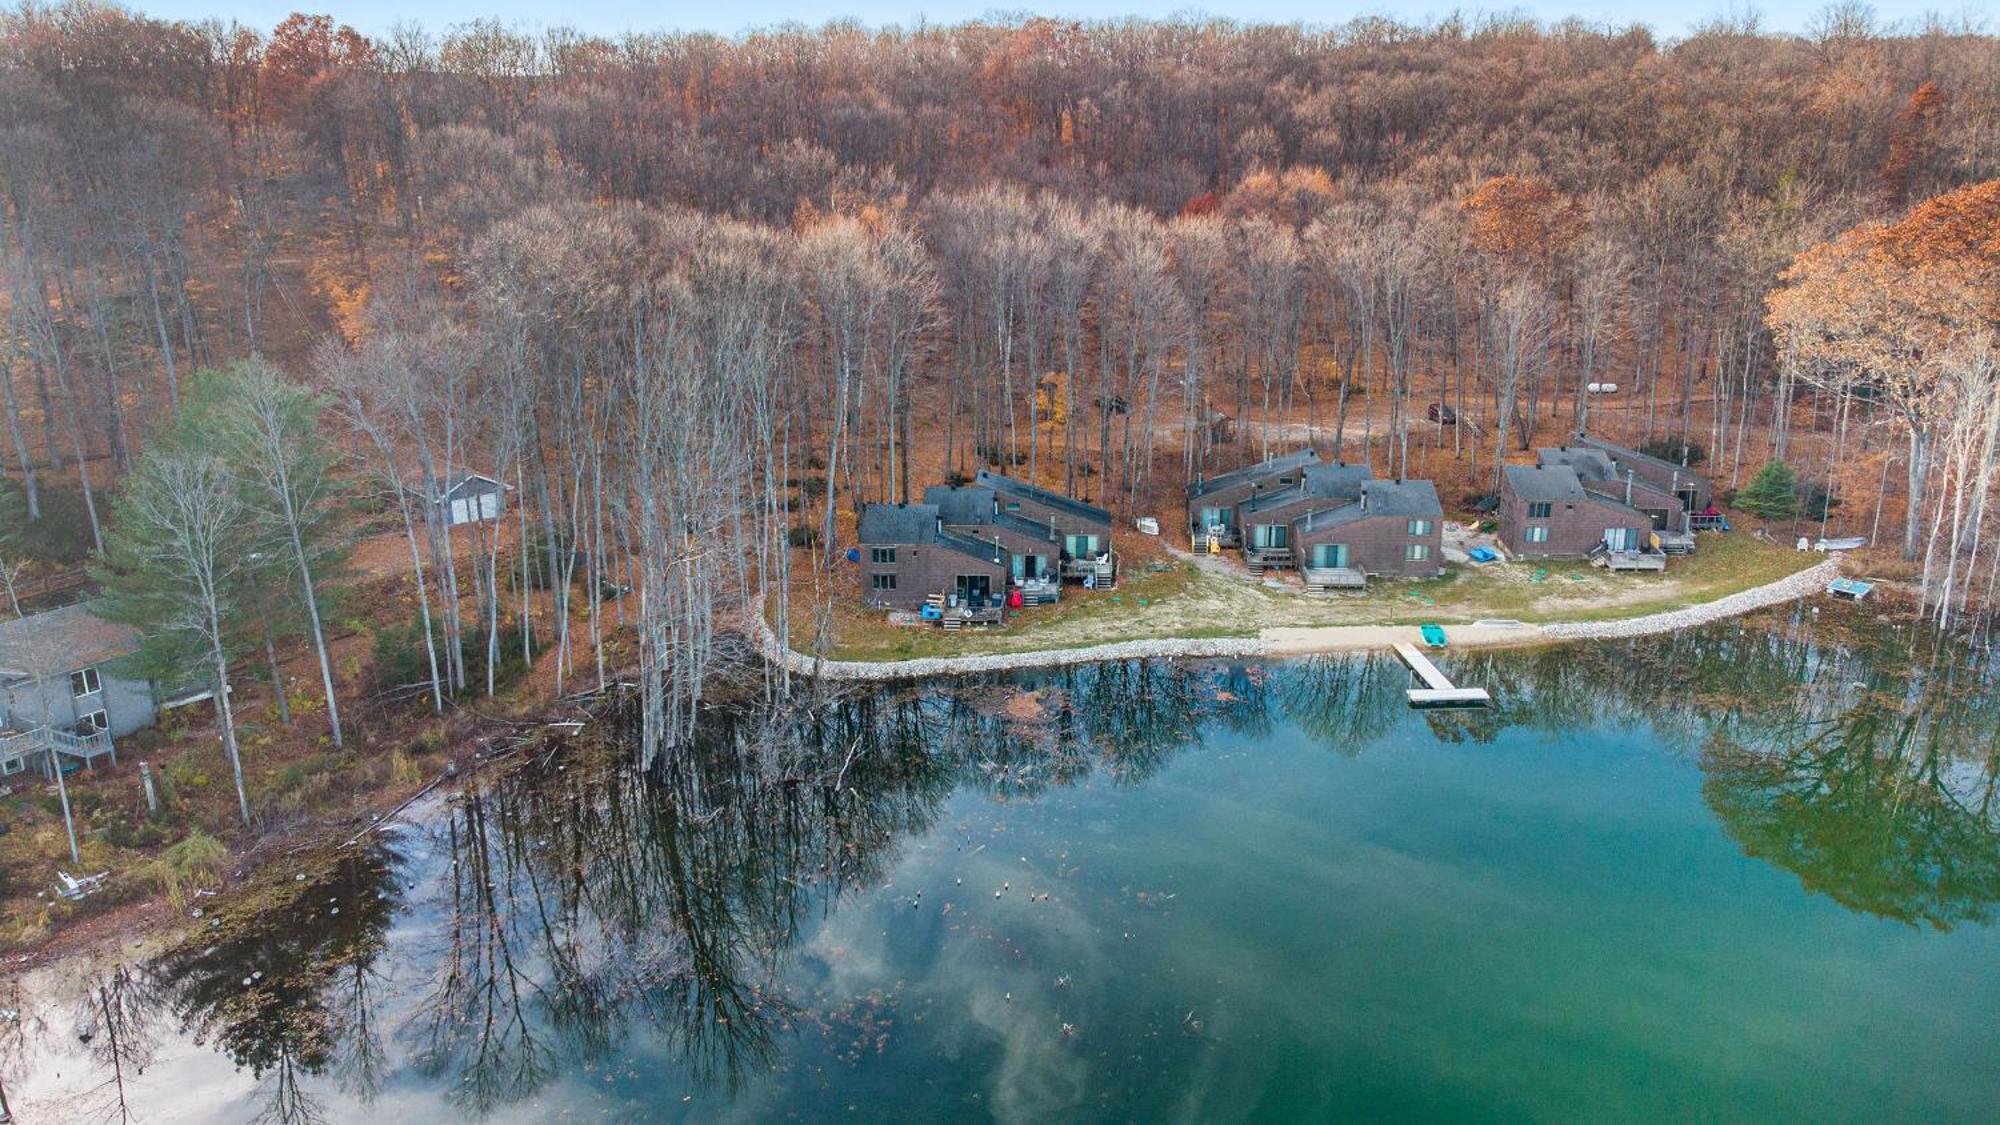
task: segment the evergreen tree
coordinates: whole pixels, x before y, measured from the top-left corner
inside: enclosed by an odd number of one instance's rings
[[[1771,519],[1782,519],[1796,516],[1799,508],[1796,476],[1783,461],[1772,461],[1765,466],[1750,483],[1735,496],[1735,507]]]
[[[200,372],[186,416],[211,418],[222,443],[219,450],[243,488],[243,501],[266,545],[259,553],[259,573],[255,588],[267,602],[279,592],[295,598],[318,661],[334,746],[344,744],[334,674],[323,622],[332,608],[327,585],[339,561],[334,519],[342,505],[341,485],[334,473],[338,458],[319,428],[323,404],[317,396],[292,383],[260,359],[252,358],[221,372]],[[264,637],[267,654],[271,651],[269,628]]]
[[[230,691],[230,668],[238,640],[234,632],[259,550],[254,517],[243,503],[241,486],[200,432],[199,421],[184,413],[183,424],[167,429],[139,461],[117,500],[99,579],[107,594],[98,611],[108,619],[135,626],[143,640],[131,663],[154,674],[206,664],[226,753],[232,768],[242,817],[247,826],[250,814]]]

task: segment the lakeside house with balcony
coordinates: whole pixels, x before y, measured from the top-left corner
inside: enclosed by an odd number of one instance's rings
[[[1238,518],[1238,507],[1265,492],[1283,491],[1295,486],[1305,468],[1319,464],[1318,453],[1310,448],[1274,457],[1249,466],[1192,482],[1186,488],[1190,540],[1195,550],[1206,550],[1212,538],[1217,548],[1242,546],[1242,526]]]
[[[980,470],[971,484],[994,491],[997,511],[1041,524],[1054,529],[1060,544],[1057,565],[1059,578],[1099,588],[1112,586],[1116,578],[1116,558],[1113,546],[1111,515],[1107,510],[1036,485],[987,470]]]
[[[97,617],[86,604],[77,604],[14,620],[0,621],[0,776],[19,774],[31,766],[47,769],[53,761],[68,769],[77,764],[95,766],[101,758],[116,764],[115,740],[153,724],[161,707],[153,683],[119,674],[117,661],[139,650],[139,637],[133,629]]]
[[[1373,478],[1369,466],[1339,462],[1304,466],[1291,486],[1261,492],[1237,508],[1244,535],[1242,547],[1245,564],[1253,574],[1269,568],[1295,567],[1297,557],[1292,540],[1294,522],[1315,509],[1327,509],[1360,501],[1363,484]]]
[[[1542,466],[1509,465],[1504,468],[1498,513],[1502,542],[1519,558],[1606,558],[1614,570],[1663,570],[1666,564],[1649,514],[1633,506],[1585,488],[1576,470],[1565,464]]]
[[[1292,523],[1292,546],[1309,588],[1336,589],[1361,587],[1370,575],[1401,577],[1435,577],[1443,572],[1442,532],[1443,510],[1432,481],[1371,479],[1361,482],[1357,501],[1310,510]]]
[[[860,518],[858,555],[862,600],[865,605],[912,611],[920,610],[937,595],[954,607],[997,611],[1003,606],[1012,563],[1010,551],[1002,544],[961,534],[946,527],[938,504],[868,504]]]

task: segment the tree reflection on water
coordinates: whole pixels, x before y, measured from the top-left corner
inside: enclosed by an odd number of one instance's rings
[[[564,1074],[605,1075],[636,1040],[683,1063],[698,1083],[728,1090],[777,1064],[788,1035],[825,1020],[782,984],[803,935],[847,895],[885,880],[904,840],[928,832],[961,787],[1021,800],[1095,776],[1139,785],[1190,746],[1297,731],[1311,744],[1347,756],[1426,725],[1437,739],[1486,742],[1513,728],[1559,737],[1614,728],[1640,734],[1701,764],[1705,800],[1743,851],[1797,874],[1806,887],[1858,911],[1941,928],[1987,920],[2000,894],[2000,831],[1993,802],[2000,723],[1991,661],[1778,616],[1641,643],[1452,656],[1447,671],[1490,689],[1500,704],[1485,711],[1412,719],[1400,696],[1408,675],[1389,657],[1352,657],[1267,666],[1133,663],[857,692],[790,715],[716,711],[692,751],[646,774],[628,766],[616,745],[536,758],[455,795],[421,832],[371,840],[311,879],[292,903],[200,938],[106,988],[100,1007],[127,1035],[102,1068],[142,1065],[147,1003],[169,1007],[186,1031],[257,1074],[268,1120],[316,1120],[315,1079],[329,1076],[350,1097],[372,1099],[400,1058],[470,1115],[520,1101]],[[392,921],[422,936],[389,940]]]

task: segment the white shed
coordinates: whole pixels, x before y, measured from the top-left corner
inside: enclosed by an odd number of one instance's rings
[[[479,474],[466,474],[446,491],[436,504],[439,513],[443,515],[448,526],[453,526],[496,519],[501,515],[504,505],[504,494],[512,488],[494,478]]]

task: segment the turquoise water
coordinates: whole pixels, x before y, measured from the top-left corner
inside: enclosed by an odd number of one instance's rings
[[[2000,890],[2000,823],[1992,815],[1996,705],[1991,666],[1834,626],[1777,617],[1652,645],[1507,654],[1454,661],[1455,675],[1496,689],[1497,710],[1441,717],[1403,708],[1399,667],[1364,659],[1249,667],[1137,665],[887,692],[842,706],[788,742],[716,739],[739,749],[665,780],[551,764],[433,810],[390,845],[313,878],[310,905],[222,946],[191,947],[119,982],[157,1046],[140,1086],[150,1118],[238,1121],[280,1106],[288,1116],[604,1120],[1990,1119],[2000,1101],[2000,937],[1988,923]],[[70,1048],[74,1074],[105,1071]]]

